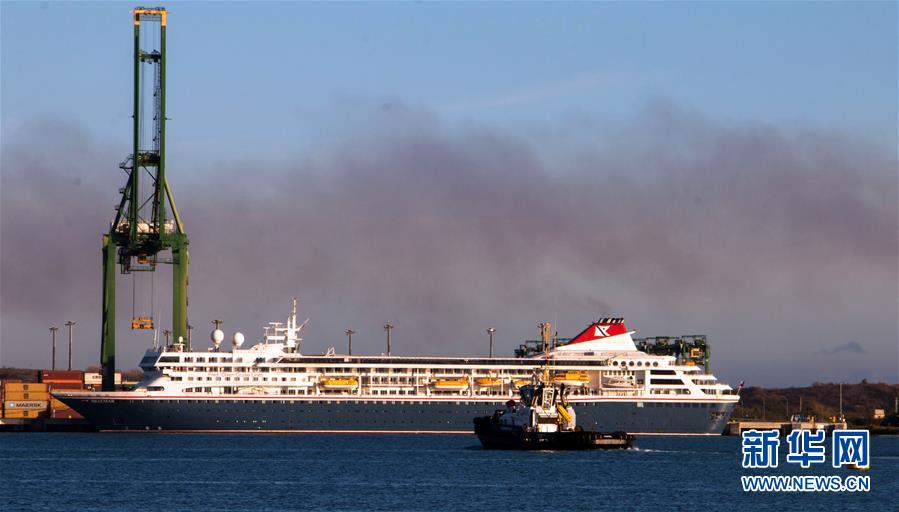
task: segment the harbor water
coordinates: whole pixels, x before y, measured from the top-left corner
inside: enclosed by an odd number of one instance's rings
[[[609,452],[511,452],[483,450],[474,435],[370,435],[62,434],[18,434],[0,435],[0,511],[106,511],[155,510],[177,511],[382,510],[631,510],[635,511],[708,510],[899,510],[899,437],[872,437],[871,470],[864,473],[830,467],[829,462],[806,469],[782,462],[777,469],[751,472],[742,469],[739,437],[638,437],[635,449]],[[872,491],[856,493],[743,493],[739,479],[743,474],[870,475]]]

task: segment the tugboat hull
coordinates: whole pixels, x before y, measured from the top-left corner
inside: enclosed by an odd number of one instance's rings
[[[475,432],[484,448],[491,449],[524,450],[579,450],[602,449],[625,449],[632,446],[635,436],[622,432],[615,432],[611,433],[579,430],[555,432],[546,432],[526,431],[520,427],[506,428],[500,427],[497,421],[491,416],[474,418]]]

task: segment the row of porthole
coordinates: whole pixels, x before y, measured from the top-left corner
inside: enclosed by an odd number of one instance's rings
[[[622,361],[620,364],[622,366],[635,366],[640,367],[644,366],[643,361],[637,361],[635,365],[635,361],[630,361],[626,364]],[[645,366],[649,367],[651,366],[658,367],[658,362],[653,362],[650,366],[650,362],[646,362]],[[613,361],[613,366],[619,366],[619,362],[617,361]]]

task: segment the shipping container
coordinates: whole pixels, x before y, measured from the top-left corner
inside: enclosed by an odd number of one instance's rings
[[[48,388],[47,384],[43,383],[33,383],[11,382],[5,382],[3,388],[3,392],[14,391],[40,391],[47,392]]]
[[[80,390],[84,389],[84,385],[79,381],[76,382],[52,383],[48,384],[50,392],[57,390],[64,390],[68,391],[75,390]]]
[[[42,383],[57,382],[69,382],[76,381],[83,382],[83,372],[79,370],[42,370],[40,379]]]
[[[47,411],[27,410],[3,410],[3,417],[9,419],[30,419],[43,417],[47,417]]]
[[[45,400],[44,401],[38,400],[14,400],[12,401],[8,400],[3,403],[4,410],[45,410],[49,407],[49,402]]]
[[[7,391],[3,393],[2,401],[19,400],[40,400],[45,401],[49,400],[50,395],[46,392],[36,392]]]
[[[87,386],[100,386],[102,383],[102,377],[100,373],[96,372],[84,372],[84,384]],[[114,382],[116,385],[120,385],[122,381],[122,372],[116,372],[114,378]]]

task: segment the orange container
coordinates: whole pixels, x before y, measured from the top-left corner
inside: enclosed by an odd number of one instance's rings
[[[4,410],[10,411],[11,410],[47,410],[50,402],[43,400],[8,400],[3,403]]]
[[[4,392],[16,391],[25,392],[36,392],[34,391],[44,392],[48,392],[48,385],[45,383],[33,383],[11,382],[4,382],[3,389]]]
[[[49,400],[49,394],[46,392],[32,392],[10,391],[5,391],[3,394],[3,401],[38,400],[45,401]]]
[[[42,417],[46,416],[47,411],[27,410],[12,410],[4,409],[3,417],[9,419],[30,419]]]

